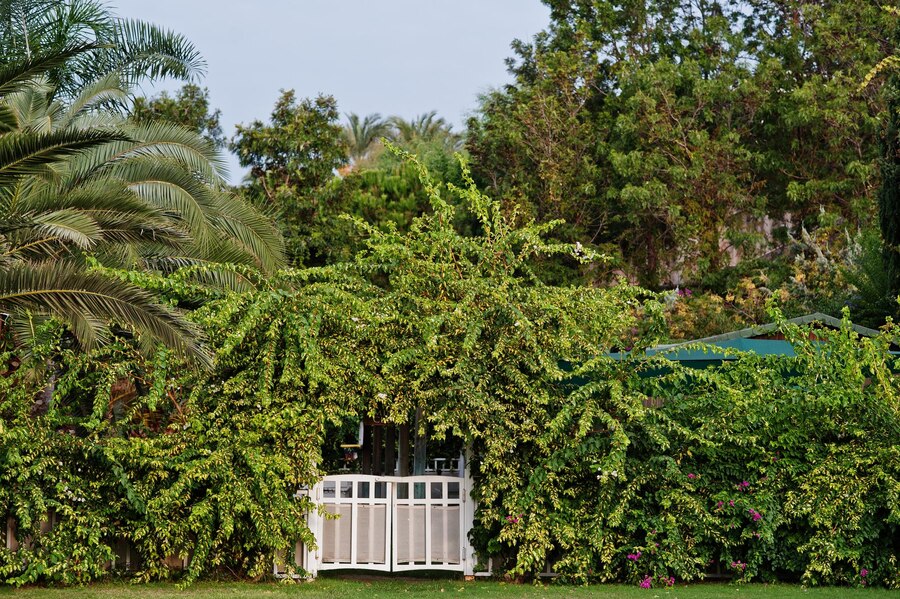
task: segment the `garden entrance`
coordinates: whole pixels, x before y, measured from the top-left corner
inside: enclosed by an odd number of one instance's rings
[[[401,477],[352,474],[328,475],[310,491],[314,502],[320,505],[328,516],[310,513],[308,523],[315,536],[318,548],[314,550],[304,550],[298,547],[297,564],[314,576],[321,570],[358,569],[392,572],[419,570],[440,570],[470,573],[474,565],[474,555],[469,547],[467,536],[473,522],[474,510],[466,478],[449,476],[413,476]]]

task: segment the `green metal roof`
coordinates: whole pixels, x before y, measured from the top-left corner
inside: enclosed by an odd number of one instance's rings
[[[742,338],[710,343],[705,341],[702,343],[707,346],[706,350],[694,348],[687,348],[679,349],[683,345],[687,345],[701,342],[692,342],[670,346],[661,346],[647,350],[648,355],[664,354],[669,359],[680,361],[717,361],[735,359],[734,355],[728,355],[724,352],[716,352],[715,348],[729,349],[742,352],[750,352],[760,355],[775,355],[791,357],[796,355],[790,342],[783,340],[755,339],[746,339]]]
[[[672,344],[672,346],[696,343],[717,344],[721,342],[737,339],[746,339],[778,331],[779,323],[769,323],[709,337]],[[813,313],[808,315],[787,320],[786,322],[791,324],[802,325],[819,322],[835,329],[840,329],[842,320],[823,313]],[[877,336],[879,332],[873,329],[852,324],[853,330],[863,336],[870,337]]]
[[[730,356],[723,352],[717,352],[715,348],[727,349],[764,355],[776,355],[790,357],[796,356],[791,343],[785,340],[763,339],[752,338],[778,331],[779,323],[769,323],[705,338],[658,346],[647,350],[648,355],[664,354],[668,358],[676,361],[696,363],[702,362],[704,366],[713,363],[719,363],[724,360],[734,360],[735,356]],[[814,313],[785,321],[792,324],[803,325],[817,322],[835,329],[840,328],[841,320],[823,313]],[[852,325],[853,330],[862,336],[870,337],[878,335],[879,331],[857,325]],[[700,343],[706,346],[706,350],[690,347]]]

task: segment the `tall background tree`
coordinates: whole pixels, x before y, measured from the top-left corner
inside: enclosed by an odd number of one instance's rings
[[[304,99],[298,102],[294,91],[282,91],[271,114],[269,123],[255,121],[248,125],[239,125],[229,147],[237,154],[241,166],[250,167],[249,187],[246,191],[253,200],[273,211],[284,234],[289,259],[294,263],[304,263],[317,260],[316,242],[310,240],[315,234],[315,224],[322,211],[321,192],[334,177],[337,170],[348,163],[348,150],[344,129],[340,126],[336,101],[332,97],[321,95],[314,99]]]
[[[166,90],[153,98],[135,97],[131,107],[131,115],[137,122],[149,122],[161,120],[176,124],[199,134],[220,149],[225,148],[226,140],[221,124],[221,110],[211,107],[208,89],[189,83],[178,89],[172,97]]]
[[[875,226],[875,201],[879,177],[877,143],[885,100],[882,91],[872,87],[859,92],[859,81],[891,46],[883,32],[894,26],[877,2],[835,1],[826,5],[787,0],[685,2],[670,0],[649,3],[618,0],[548,0],[551,25],[528,43],[516,41],[510,67],[515,82],[484,97],[478,114],[469,121],[467,145],[477,179],[528,219],[564,218],[568,223],[559,235],[607,250],[619,259],[602,269],[569,269],[571,276],[602,282],[624,274],[656,289],[684,286],[725,296],[743,279],[773,291],[783,289],[798,299],[791,309],[808,310],[820,290],[846,286],[837,265],[821,268],[819,256],[848,256],[853,253],[845,240]]]
[[[893,316],[897,316],[898,310],[897,302],[900,295],[900,75],[897,71],[897,64],[900,60],[897,55],[893,54],[881,62],[876,70],[889,69],[889,75],[884,87],[887,99],[885,128],[882,139],[881,176],[881,185],[878,197],[879,221],[883,242],[883,255],[884,269],[887,276],[887,297],[883,298],[886,304],[885,311]],[[900,24],[894,27],[895,46],[900,48]],[[900,11],[895,11],[894,15],[900,18]]]

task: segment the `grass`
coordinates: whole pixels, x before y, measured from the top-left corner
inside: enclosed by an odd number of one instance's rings
[[[13,589],[0,587],[0,599],[162,599],[171,597],[189,599],[369,599],[402,597],[441,599],[527,597],[552,599],[559,598],[600,597],[607,599],[715,599],[719,598],[740,599],[764,598],[769,599],[836,599],[846,597],[873,599],[900,598],[900,592],[880,589],[816,588],[807,589],[794,585],[763,585],[695,584],[647,590],[634,586],[608,585],[577,587],[558,585],[542,586],[509,584],[490,581],[465,582],[458,580],[416,580],[384,578],[351,579],[330,577],[295,584],[261,583],[198,583],[183,590],[172,584],[157,583],[144,585],[102,584],[71,588],[33,588]]]

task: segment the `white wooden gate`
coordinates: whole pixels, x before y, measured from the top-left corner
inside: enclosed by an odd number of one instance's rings
[[[312,489],[312,498],[332,517],[310,514],[309,524],[316,537],[318,549],[305,554],[305,569],[313,575],[319,570],[348,569],[362,569],[382,571],[438,570],[469,572],[474,564],[474,556],[468,546],[467,536],[473,522],[474,506],[468,496],[467,479],[447,476],[425,476],[393,477],[348,474],[327,476]]]

